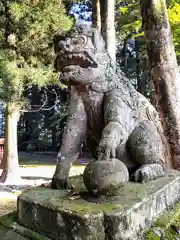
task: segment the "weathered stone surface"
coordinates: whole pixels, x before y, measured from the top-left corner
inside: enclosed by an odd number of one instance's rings
[[[9,229],[3,226],[0,226],[0,239],[3,240],[28,240],[28,239],[11,230],[12,229]]]
[[[16,212],[12,212],[0,218],[0,239],[3,240],[30,240],[28,239],[37,240],[51,240],[51,239],[46,237],[23,226],[18,223],[17,222],[17,214]]]
[[[43,232],[45,236],[58,240],[63,239],[63,240],[70,239],[104,239],[103,217],[103,213],[96,210],[95,213],[92,211],[86,212],[90,206],[86,203],[85,209],[81,206],[82,202],[77,200],[75,205],[73,200],[69,200],[67,196],[69,194],[68,191],[58,191],[49,189],[37,188],[20,196],[18,200],[18,216],[19,222],[25,226],[30,228],[36,231]]]
[[[3,240],[28,240],[28,239],[18,234],[10,229],[7,228],[3,226],[0,226],[0,239]]]
[[[80,240],[91,239],[95,240],[98,239],[126,240],[135,239],[140,231],[146,227],[149,227],[153,219],[161,213],[170,205],[177,201],[180,196],[180,173],[176,171],[169,171],[166,176],[152,181],[145,184],[132,183],[130,182],[125,185],[124,192],[125,194],[109,198],[88,198],[88,193],[83,184],[82,177],[74,177],[68,180],[75,185],[74,191],[75,195],[71,194],[68,190],[54,190],[47,188],[41,188],[39,187],[31,189],[23,193],[18,199],[18,219],[19,223],[33,230],[43,234],[51,239],[62,240],[72,240],[76,239]]]
[[[146,121],[142,121],[137,127],[136,126],[130,135],[127,142],[128,151],[133,158],[139,165],[146,164],[154,163],[159,161],[164,161],[163,148],[162,140],[161,136],[158,132],[156,126],[149,121],[145,120]],[[142,144],[142,138],[143,139],[143,143],[145,144]]]
[[[117,72],[115,67],[111,65],[111,60],[106,49],[103,39],[98,30],[86,25],[73,26],[72,30],[54,36],[54,47],[56,56],[55,65],[56,70],[60,72],[60,81],[64,84],[69,86],[70,99],[68,109],[67,123],[63,134],[61,147],[57,157],[57,163],[55,172],[52,179],[52,188],[56,189],[67,188],[68,185],[67,180],[72,163],[77,160],[83,142],[86,142],[88,148],[93,157],[98,160],[116,158],[125,163],[129,171],[135,174],[133,180],[137,182],[149,181],[159,177],[164,174],[164,164],[166,156],[166,143],[158,113],[149,101],[142,95],[136,91],[136,90],[120,69]],[[139,138],[138,145],[138,149],[146,149],[143,153],[143,158],[138,158],[134,155],[132,149],[130,157],[129,151],[126,147],[127,140],[134,129],[144,121],[148,121],[149,125],[153,125],[153,132],[151,128],[139,129],[132,134],[141,134],[141,138]],[[161,139],[158,143],[159,148],[152,146],[153,141],[147,141],[148,134],[153,139]],[[130,140],[127,147],[131,150],[131,142]],[[133,142],[133,148],[136,147]],[[137,172],[133,171],[138,168]]]
[[[125,183],[129,181],[129,175],[128,170],[125,164],[119,160],[114,158],[114,159],[105,160],[93,161],[89,163],[85,169],[83,176],[83,180],[85,185],[89,192],[93,194],[94,195],[112,195],[110,196],[116,195],[123,190],[124,186],[124,182]]]

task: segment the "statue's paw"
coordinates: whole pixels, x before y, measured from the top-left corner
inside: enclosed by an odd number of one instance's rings
[[[136,182],[140,182],[142,183],[150,181],[157,178],[165,175],[164,167],[159,164],[147,164],[142,166],[133,173],[132,177],[132,181]]]
[[[51,188],[54,189],[67,189],[68,187],[68,183],[67,178],[63,178],[63,179],[58,176],[54,175],[52,179]]]
[[[97,149],[97,159],[99,160],[103,160],[107,159],[107,160],[111,158],[115,158],[116,156],[116,149],[112,147],[114,146],[110,146],[107,144],[103,145],[99,145],[99,147]]]

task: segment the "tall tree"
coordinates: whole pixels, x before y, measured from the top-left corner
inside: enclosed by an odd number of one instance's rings
[[[142,24],[144,28],[144,33],[148,48],[148,54],[150,62],[151,68],[151,74],[156,90],[158,97],[158,104],[160,111],[163,115],[163,124],[171,152],[173,166],[177,169],[180,169],[180,78],[178,70],[178,66],[176,56],[172,39],[171,30],[169,22],[167,9],[165,0],[141,0]]]
[[[93,11],[92,18],[92,24],[93,26],[98,28],[100,32],[101,30],[101,5],[100,0],[96,0],[96,1],[93,0],[92,3],[92,13]]]
[[[99,28],[105,41],[106,47],[107,50],[111,58],[112,62],[112,64],[116,65],[116,43],[115,24],[115,0],[92,0],[92,11],[93,9],[92,15],[93,25]]]
[[[17,182],[20,178],[19,172],[17,144],[17,123],[20,115],[28,105],[28,101],[24,96],[25,91],[34,84],[39,86],[39,87],[58,82],[57,74],[54,73],[52,65],[53,59],[52,36],[59,31],[64,30],[71,26],[71,21],[65,15],[65,11],[59,0],[37,0],[33,1],[29,0],[19,1],[10,1],[2,0],[0,3],[0,23],[0,97],[5,104],[5,133],[4,156],[4,167],[2,175],[0,179],[1,182]]]
[[[106,28],[106,33],[105,37],[106,41],[106,47],[109,54],[112,60],[112,62],[115,66],[116,60],[116,42],[115,25],[115,0],[106,0],[105,8],[106,16],[106,22],[105,20]]]

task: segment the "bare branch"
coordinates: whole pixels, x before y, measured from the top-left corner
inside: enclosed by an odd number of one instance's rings
[[[46,90],[45,93],[46,98],[44,102],[39,108],[35,110],[31,109],[27,109],[20,111],[23,112],[32,112],[47,111],[53,109],[57,104],[58,100],[58,96],[54,88],[51,92],[54,94],[55,94],[56,98],[55,103],[53,106],[46,108],[44,108],[48,101],[48,96]],[[40,105],[28,105],[32,108],[33,107],[37,107]]]

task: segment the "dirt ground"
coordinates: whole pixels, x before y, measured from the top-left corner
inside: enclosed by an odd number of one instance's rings
[[[22,191],[23,190],[29,187],[34,186],[40,185],[47,182],[50,182],[53,175],[55,169],[56,159],[56,154],[52,155],[33,154],[25,153],[19,153],[20,170],[20,174],[22,178],[22,180],[21,185],[17,186],[12,185],[10,186],[0,186],[0,216],[6,215],[10,212],[14,211],[16,208],[16,203],[17,197]],[[82,174],[84,170],[85,165],[86,166],[90,159],[86,156],[83,156],[79,159],[78,159],[71,169],[70,174],[71,176],[76,175]],[[0,170],[0,174],[1,172],[3,170]]]
[[[13,197],[15,196],[9,196],[9,198],[0,199],[0,217],[5,215],[15,210],[16,210],[16,198]]]

